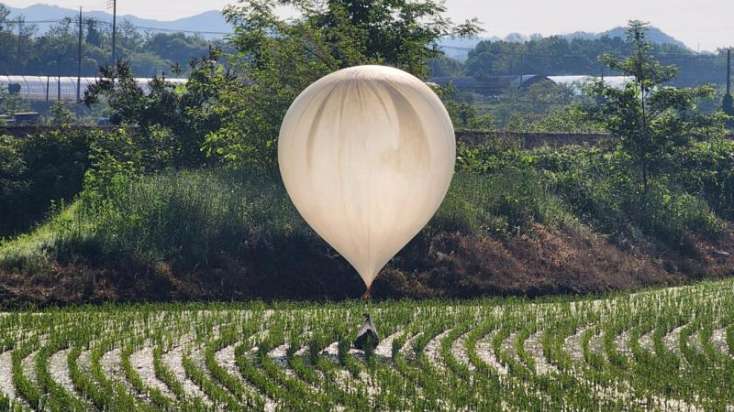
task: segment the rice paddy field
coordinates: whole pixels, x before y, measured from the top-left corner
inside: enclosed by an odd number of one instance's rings
[[[463,301],[403,301],[372,303],[352,302],[328,304],[311,303],[164,305],[132,305],[72,308],[0,315],[0,410],[125,410],[286,410],[290,411],[355,410],[509,410],[637,410],[734,411],[734,280],[674,288],[595,298],[558,298],[542,300],[494,299]],[[363,311],[369,310],[383,340],[375,351],[367,354],[349,345],[361,323]]]

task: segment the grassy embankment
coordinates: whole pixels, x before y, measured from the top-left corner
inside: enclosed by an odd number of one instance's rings
[[[725,173],[726,153],[732,152],[732,143],[700,143],[685,155],[690,165],[655,181],[648,193],[642,193],[611,152],[597,148],[534,149],[490,148],[462,151],[458,171],[444,204],[429,225],[384,270],[374,286],[375,297],[462,297],[515,294],[590,293],[732,275],[734,243],[731,229],[733,172]],[[88,190],[34,231],[0,243],[0,296],[6,305],[139,300],[218,299],[260,298],[335,299],[358,296],[364,289],[354,270],[307,227],[290,203],[277,178],[254,177],[247,171],[202,170],[173,172],[112,181],[103,192]]]

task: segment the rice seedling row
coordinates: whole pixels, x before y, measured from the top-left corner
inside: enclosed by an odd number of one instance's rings
[[[69,308],[34,312],[14,312],[0,317],[0,371],[10,376],[0,378],[0,411],[139,410],[145,411],[274,410],[334,411],[391,410],[731,410],[734,402],[734,280],[591,299],[566,297],[534,301],[510,298],[463,301],[404,301],[371,303],[264,303],[135,305]],[[384,340],[377,349],[365,352],[350,347],[365,310],[370,312]]]

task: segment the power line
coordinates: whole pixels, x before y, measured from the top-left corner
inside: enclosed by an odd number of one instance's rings
[[[111,0],[112,2],[113,9],[112,32],[112,64],[113,66],[117,65],[116,54],[116,37],[117,29],[116,31],[117,9],[117,0]]]
[[[199,34],[218,35],[229,35],[233,32],[207,31],[199,30],[181,29],[134,25],[126,20],[130,26],[136,29],[161,32],[166,32],[175,33],[177,32]],[[71,22],[76,20],[70,17],[62,19],[50,20],[36,20],[32,21],[26,20],[7,20],[2,23],[10,25],[21,24],[49,24]],[[99,19],[87,18],[86,21],[94,21],[98,24],[113,26],[114,22]]]
[[[229,32],[206,31],[192,30],[175,29],[159,28],[143,26],[134,26],[140,29],[147,30],[163,32],[177,32],[190,33],[199,34],[222,35],[229,35],[233,33]]]
[[[0,23],[7,24],[42,24],[47,23],[49,24],[54,23],[58,23],[66,21],[71,21],[72,19],[70,16],[69,18],[58,20],[25,20],[21,19],[11,20],[7,20],[0,22]]]
[[[588,55],[579,53],[575,54],[565,53],[567,54],[540,53],[530,50],[523,51],[513,50],[504,50],[500,51],[486,50],[481,51],[491,55],[501,55],[524,56],[531,55],[537,57],[591,57]],[[666,56],[677,56],[699,58],[710,58],[723,57],[726,55],[722,53],[710,53],[688,52],[676,52],[664,51],[656,52],[654,51],[649,53],[655,57]],[[452,46],[444,46],[438,45],[439,48],[454,50],[469,51],[475,51],[475,48]],[[612,53],[615,51],[604,52],[607,53]]]
[[[134,25],[130,23],[126,20],[131,27],[142,30],[170,33],[186,33],[210,35],[220,35],[224,36],[233,34],[232,32],[212,31],[181,29]],[[651,52],[655,56],[679,56],[699,58],[724,57],[726,54],[718,53],[681,52],[665,51],[659,52]],[[60,23],[73,20],[70,16],[66,18],[54,20],[38,20],[34,21],[22,20],[6,20],[5,23],[10,24],[45,24]],[[532,52],[532,56],[545,57],[589,57],[588,55],[580,54],[558,54],[540,53]],[[491,54],[511,55],[522,56],[532,51],[525,52],[513,50],[494,53],[489,50],[485,51]],[[476,50],[476,48],[457,46],[443,46],[439,45],[440,48],[452,50],[467,51],[471,51]],[[88,18],[88,21],[92,20],[99,24],[111,26],[115,23],[104,20]]]

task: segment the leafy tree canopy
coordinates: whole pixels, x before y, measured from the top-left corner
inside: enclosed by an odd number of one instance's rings
[[[203,147],[208,155],[235,162],[254,161],[261,166],[273,167],[275,158],[275,141],[282,118],[294,98],[312,82],[329,73],[342,68],[365,64],[383,64],[398,67],[424,79],[428,73],[428,60],[441,54],[434,45],[439,38],[446,35],[473,35],[479,31],[475,19],[456,26],[446,17],[444,4],[434,0],[409,1],[405,0],[332,0],[325,2],[310,0],[243,0],[239,4],[225,9],[225,16],[235,27],[235,34],[231,40],[238,52],[232,63],[240,81],[226,83],[219,94],[218,112],[222,118],[222,127],[208,135]],[[286,20],[275,14],[275,6],[287,6],[297,11],[297,18]]]
[[[638,170],[636,177],[641,183],[644,194],[648,192],[650,179],[662,174],[670,167],[674,154],[692,141],[723,136],[725,118],[721,112],[707,114],[697,109],[699,100],[714,97],[715,89],[710,86],[691,88],[677,88],[664,85],[676,76],[676,67],[661,64],[651,55],[652,48],[646,37],[647,24],[639,21],[631,21],[626,35],[633,51],[627,58],[608,54],[603,56],[602,61],[610,68],[634,77],[634,81],[629,83],[622,90],[612,87],[600,81],[592,86],[592,93],[598,97],[596,104],[587,108],[590,118],[603,124],[610,133],[618,137],[620,154],[629,158]]]

